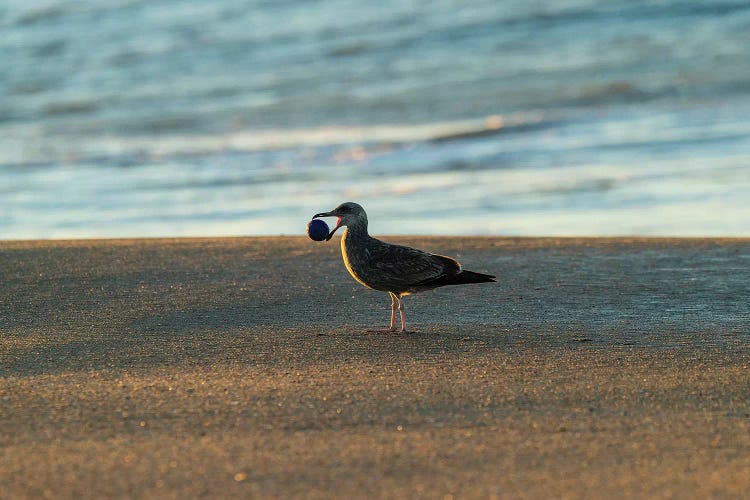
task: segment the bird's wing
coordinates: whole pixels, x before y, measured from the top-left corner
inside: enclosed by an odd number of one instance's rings
[[[369,265],[380,284],[396,289],[410,286],[433,280],[443,276],[457,274],[461,268],[457,261],[449,257],[432,254],[408,247],[380,242],[382,244],[370,250]]]

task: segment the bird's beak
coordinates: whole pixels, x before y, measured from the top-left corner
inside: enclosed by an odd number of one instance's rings
[[[321,217],[332,217],[337,216],[337,223],[333,230],[330,232],[326,238],[326,242],[330,240],[338,228],[342,227],[341,221],[341,217],[338,217],[334,211],[329,212],[314,214],[313,219]]]
[[[326,241],[329,241],[332,237],[338,228],[342,226],[342,221],[341,217],[338,217],[336,226],[331,231],[328,236],[327,235]]]

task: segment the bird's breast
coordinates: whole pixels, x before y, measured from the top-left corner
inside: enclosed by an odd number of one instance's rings
[[[355,280],[367,288],[372,288],[361,276],[361,271],[363,264],[364,256],[359,254],[356,245],[352,245],[348,240],[349,233],[349,229],[345,228],[344,232],[341,239],[341,248],[344,264],[348,271]]]

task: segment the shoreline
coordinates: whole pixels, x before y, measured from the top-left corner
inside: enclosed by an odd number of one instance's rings
[[[661,497],[739,496],[750,489],[750,380],[747,348],[750,332],[750,238],[522,238],[414,236],[382,238],[458,258],[467,269],[498,274],[498,283],[446,288],[406,297],[407,319],[415,330],[407,335],[370,333],[388,323],[388,294],[363,289],[346,274],[336,241],[316,244],[302,237],[0,241],[0,418],[5,424],[0,434],[0,480],[7,495],[20,498],[231,496],[332,497],[511,497],[588,496]]]

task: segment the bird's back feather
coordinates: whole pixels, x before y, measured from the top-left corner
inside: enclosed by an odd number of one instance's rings
[[[493,276],[461,270],[461,266],[456,260],[449,257],[429,253],[405,246],[386,243],[368,236],[363,236],[361,240],[346,241],[351,238],[358,238],[345,230],[342,241],[342,250],[346,267],[355,279],[364,285],[374,289],[399,293],[420,291],[447,285],[476,283],[494,281]]]

